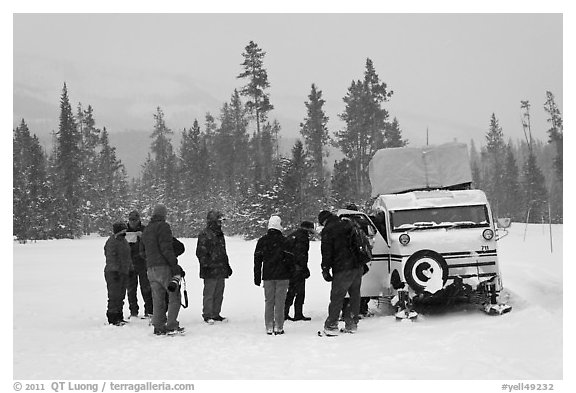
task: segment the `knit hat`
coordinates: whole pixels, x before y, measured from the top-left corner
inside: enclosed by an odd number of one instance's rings
[[[115,236],[119,235],[126,232],[127,228],[126,224],[123,222],[117,222],[113,224],[113,232]]]
[[[210,222],[214,222],[220,219],[223,219],[224,215],[224,214],[217,210],[213,210],[215,209],[211,210],[207,213],[207,221]]]
[[[159,216],[165,218],[167,215],[167,210],[166,206],[162,204],[159,204],[155,206],[153,210],[152,216]]]
[[[138,221],[140,220],[140,216],[138,211],[134,210],[130,212],[128,217],[130,221],[131,220],[135,220]]]
[[[312,222],[308,221],[303,221],[300,225],[300,227],[306,230],[311,233],[315,233],[315,230],[314,225]]]
[[[281,219],[280,217],[276,215],[272,215],[269,220],[268,225],[268,229],[276,229],[280,231],[282,231],[281,223]]]
[[[318,216],[318,221],[321,226],[324,226],[327,219],[333,215],[330,211],[324,210],[320,212]]]

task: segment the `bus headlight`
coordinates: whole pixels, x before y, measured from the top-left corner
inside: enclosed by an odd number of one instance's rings
[[[410,242],[410,238],[409,235],[404,233],[405,234],[400,235],[399,238],[399,242],[404,246],[405,246]]]
[[[490,229],[485,229],[482,234],[485,240],[491,240],[494,236],[494,231]]]

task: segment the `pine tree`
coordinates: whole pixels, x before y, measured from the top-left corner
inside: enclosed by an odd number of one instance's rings
[[[554,95],[549,91],[546,92],[547,99],[544,108],[550,117],[546,120],[551,124],[551,128],[548,130],[549,138],[549,143],[554,144],[556,148],[556,156],[554,163],[557,176],[561,183],[563,176],[563,123],[562,116],[555,102]]]
[[[262,171],[262,184],[265,186],[269,185],[275,177],[275,164],[278,157],[276,156],[277,148],[277,136],[279,133],[279,125],[277,122],[272,124],[266,123],[263,128],[261,134],[260,145],[261,157],[260,155]]]
[[[555,171],[555,175],[551,182],[550,202],[552,215],[555,222],[562,222],[563,212],[563,120],[560,111],[555,102],[554,95],[548,90],[546,94],[547,99],[544,108],[549,117],[546,121],[550,123],[550,128],[548,129],[549,141],[555,148],[554,167]]]
[[[504,198],[504,184],[503,175],[505,155],[505,146],[502,129],[494,113],[493,113],[490,120],[489,130],[486,135],[487,146],[486,147],[487,159],[486,166],[487,164],[485,186],[488,197],[491,203],[493,212],[497,216],[500,214],[499,209],[500,205]]]
[[[473,138],[470,143],[470,160],[471,166],[472,182],[475,189],[483,190],[483,183],[481,173],[481,160],[480,155],[477,150],[475,146]]]
[[[213,145],[215,156],[215,160],[216,170],[222,186],[231,195],[236,195],[238,191],[245,192],[247,188],[248,178],[249,159],[247,126],[248,122],[245,115],[245,110],[240,98],[239,93],[235,90],[231,98],[230,103],[225,103],[222,108],[220,117],[221,125],[215,132]]]
[[[197,175],[199,171],[200,148],[202,144],[200,127],[197,120],[195,119],[191,128],[187,130],[183,130],[181,139],[179,163],[179,170],[181,181],[181,190],[184,198],[189,198],[194,197],[201,188]]]
[[[100,141],[101,149],[97,158],[97,166],[98,180],[95,188],[98,196],[94,203],[94,214],[91,218],[95,223],[97,231],[102,235],[108,234],[112,225],[115,221],[124,220],[128,212],[129,205],[127,175],[123,163],[117,158],[115,147],[111,146],[109,142],[108,132],[104,126],[100,136]]]
[[[518,197],[521,193],[518,168],[511,140],[510,140],[505,148],[505,162],[503,170],[502,183],[503,190],[502,194],[503,198],[500,203],[499,210],[499,217],[508,217],[515,221],[522,221],[523,217],[519,208]]]
[[[150,137],[154,139],[151,145],[151,151],[154,158],[146,164],[150,166],[144,172],[152,177],[144,182],[151,184],[153,192],[151,196],[154,203],[162,202],[170,208],[175,202],[178,192],[178,180],[176,166],[177,159],[171,143],[170,137],[174,132],[166,126],[163,110],[158,106],[156,112],[153,116],[155,122],[153,131]]]
[[[82,197],[84,201],[82,208],[82,220],[83,234],[90,234],[92,229],[91,224],[94,220],[95,215],[93,199],[97,192],[95,188],[98,182],[98,174],[96,169],[98,165],[98,153],[97,151],[100,147],[100,129],[96,128],[96,124],[93,113],[93,109],[90,104],[85,111],[79,102],[77,110],[77,119],[78,127],[81,137],[81,169],[82,173],[81,186],[83,193]]]
[[[57,204],[55,207],[59,218],[60,236],[72,238],[81,235],[81,217],[82,201],[81,178],[82,174],[81,135],[78,130],[76,122],[72,113],[72,109],[69,101],[67,87],[64,82],[60,103],[60,108],[59,129],[57,133],[57,142],[54,150],[56,178],[58,182],[56,189]]]
[[[408,140],[402,139],[402,132],[400,128],[399,123],[396,117],[395,117],[392,122],[385,125],[384,137],[383,148],[390,148],[403,147],[408,144]]]
[[[310,93],[308,96],[309,101],[305,102],[307,113],[303,123],[300,123],[300,132],[303,137],[306,148],[306,153],[310,159],[313,170],[313,182],[317,185],[310,190],[311,194],[311,200],[321,201],[314,204],[315,210],[320,208],[319,204],[325,202],[327,192],[326,187],[324,158],[328,156],[328,151],[326,147],[330,141],[327,125],[329,119],[325,114],[323,107],[325,101],[322,97],[322,91],[317,89],[314,83],[312,84]]]
[[[387,110],[382,107],[383,103],[388,101],[394,92],[389,90],[386,83],[380,81],[379,77],[375,70],[372,60],[367,57],[365,66],[364,83],[367,95],[367,104],[365,109],[366,123],[369,127],[370,143],[370,148],[369,153],[371,158],[376,151],[384,147],[386,141],[384,133],[387,127],[387,122],[389,115]],[[401,139],[395,142],[401,143]]]
[[[301,140],[297,139],[292,149],[292,157],[286,171],[285,176],[282,180],[282,185],[279,199],[281,208],[281,215],[285,223],[293,226],[305,219],[309,219],[314,216],[310,209],[311,201],[308,189],[308,179],[310,166],[307,162],[303,144]],[[316,212],[315,208],[312,212]]]
[[[548,193],[546,188],[544,176],[537,162],[533,147],[534,142],[531,133],[530,110],[530,105],[529,101],[521,101],[521,109],[524,109],[523,119],[522,123],[527,144],[528,155],[523,168],[523,176],[521,182],[524,198],[524,205],[529,222],[541,222],[544,216],[547,216],[547,209]]]
[[[240,94],[249,98],[246,105],[250,113],[254,114],[257,126],[257,134],[260,134],[261,128],[261,124],[266,120],[268,112],[274,108],[269,99],[269,94],[264,91],[270,86],[266,69],[264,68],[263,61],[266,54],[256,43],[250,41],[242,55],[245,61],[241,64],[243,71],[236,78],[247,79],[247,84],[240,90]]]
[[[14,130],[13,134],[13,235],[22,242],[29,240],[43,239],[47,237],[46,225],[47,221],[45,214],[49,207],[48,202],[48,192],[46,184],[46,159],[36,135],[31,136],[27,125],[23,118],[21,124]]]
[[[358,203],[357,195],[354,189],[355,184],[352,175],[353,167],[349,159],[344,158],[344,159],[335,162],[331,182],[331,187],[332,191],[331,198],[331,206],[344,206],[349,203]]]
[[[372,61],[367,58],[364,80],[353,81],[344,100],[346,106],[344,113],[340,114],[340,118],[346,123],[346,128],[336,133],[336,142],[347,158],[351,175],[353,180],[354,200],[360,201],[369,199],[370,189],[368,175],[368,163],[376,151],[384,147],[384,132],[389,113],[382,106],[391,96],[394,92],[388,91],[386,83],[381,82],[373,67]]]

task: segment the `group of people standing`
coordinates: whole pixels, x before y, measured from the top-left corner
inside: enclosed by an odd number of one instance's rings
[[[177,257],[184,251],[182,243],[173,237],[170,225],[166,222],[167,210],[164,205],[157,205],[147,226],[142,225],[138,211],[133,211],[129,214],[128,223],[118,222],[113,224],[113,233],[104,246],[106,261],[104,273],[108,291],[107,319],[110,324],[121,326],[127,322],[123,318],[124,299],[127,293],[131,317],[137,317],[139,312],[136,291],[139,283],[144,305],[144,318],[150,317],[156,335],[171,335],[185,332],[177,320],[181,304],[181,290],[170,290],[170,280],[181,280],[186,274],[179,265]],[[267,335],[283,335],[285,320],[308,321],[312,318],[304,316],[305,282],[310,276],[308,261],[310,239],[316,233],[313,222],[304,220],[296,231],[284,236],[280,216],[274,215],[269,218],[267,233],[258,240],[254,253],[254,285],[263,286],[265,304],[264,321]],[[318,214],[318,222],[323,228],[321,233],[322,277],[331,284],[330,302],[324,328],[326,334],[335,335],[342,331],[352,333],[357,330],[361,300],[360,289],[364,267],[349,247],[349,236],[353,222],[339,217],[326,210]],[[207,224],[198,236],[196,253],[200,266],[200,278],[204,281],[203,295],[202,318],[208,325],[227,320],[221,314],[225,282],[233,273],[229,262],[222,226],[224,216],[220,211],[212,210],[207,213]],[[346,327],[339,331],[338,324],[341,314]],[[345,304],[345,296],[349,294],[349,301]],[[290,316],[292,305],[295,312]]]

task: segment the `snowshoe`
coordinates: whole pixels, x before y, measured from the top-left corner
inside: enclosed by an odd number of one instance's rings
[[[418,313],[412,310],[407,309],[403,309],[395,313],[395,316],[396,320],[413,320],[417,318],[418,314]]]
[[[511,311],[512,309],[513,308],[509,305],[505,304],[486,304],[483,309],[486,314],[491,315],[502,315],[507,313]]]

